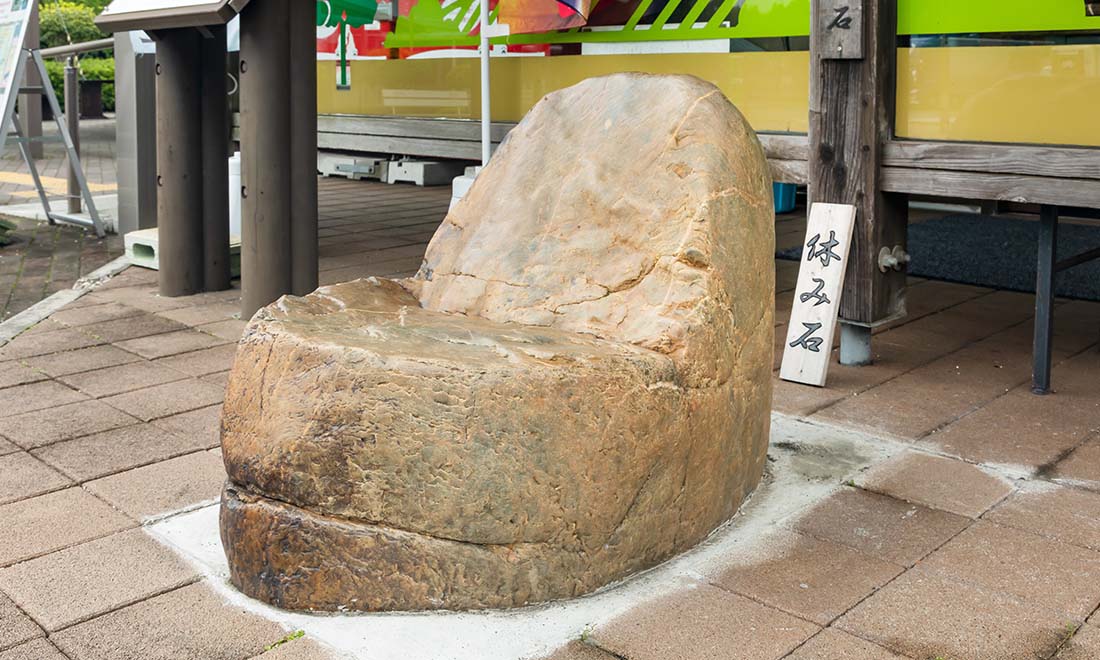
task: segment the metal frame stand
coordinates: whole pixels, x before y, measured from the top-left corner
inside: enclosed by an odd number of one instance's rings
[[[107,234],[93,199],[84,174],[77,149],[51,84],[44,82],[42,88],[24,88],[19,91],[25,94],[41,93],[45,95],[59,132],[59,137],[27,137],[14,109],[14,94],[4,113],[14,135],[13,140],[19,144],[21,153],[29,169],[45,213],[50,223],[64,222],[93,229],[100,239]],[[36,163],[30,148],[30,144],[59,140],[64,143],[72,174],[88,212],[87,218],[74,214],[56,212],[52,210],[45,190],[41,182]],[[13,80],[23,80],[29,58],[43,81],[50,80],[40,53],[37,49],[23,49],[23,55],[19,60]]]
[[[1092,249],[1061,261],[1057,260],[1057,238],[1059,215],[1059,207],[1044,204],[1040,211],[1036,288],[1033,355],[1033,377],[1032,392],[1039,395],[1050,394],[1054,316],[1055,281],[1058,272],[1100,258],[1100,248]]]

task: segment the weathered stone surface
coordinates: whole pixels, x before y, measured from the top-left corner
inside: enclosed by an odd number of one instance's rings
[[[662,561],[697,542],[732,515],[760,478],[767,446],[772,363],[773,235],[769,172],[752,129],[717,89],[694,78],[625,74],[590,80],[547,97],[521,123],[436,234],[418,277],[398,282],[370,279],[326,287],[304,298],[286,298],[258,313],[245,330],[225,398],[222,445],[230,482],[223,497],[222,532],[234,583],[248,594],[291,609],[462,609],[505,607],[579,595]]]

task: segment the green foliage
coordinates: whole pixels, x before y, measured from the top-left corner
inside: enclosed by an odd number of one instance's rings
[[[264,651],[268,652],[293,640],[303,637],[305,634],[303,630],[298,630],[287,635],[281,639],[269,645],[265,646]]]
[[[8,234],[18,228],[17,225],[7,220],[0,218],[0,246],[6,245],[12,242],[13,239]]]
[[[106,36],[93,22],[101,9],[83,2],[77,2],[73,0],[50,0],[40,3],[40,13],[41,47],[46,48],[66,45],[71,42],[75,44],[105,38]]]

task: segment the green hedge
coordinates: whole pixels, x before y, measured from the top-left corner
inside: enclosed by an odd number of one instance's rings
[[[82,79],[89,80],[100,80],[113,81],[115,73],[115,63],[113,59],[99,58],[86,58],[79,61]],[[64,103],[64,73],[65,63],[61,61],[50,60],[45,62],[50,79],[60,104]],[[103,85],[103,103],[105,111],[111,112],[115,111],[115,92],[113,83]]]
[[[94,21],[101,8],[70,0],[52,0],[40,3],[40,17],[41,47],[46,48],[67,45],[71,36],[71,43],[80,43],[104,38],[108,36],[95,26]]]

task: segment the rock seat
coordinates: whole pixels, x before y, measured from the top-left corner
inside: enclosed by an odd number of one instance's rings
[[[581,595],[664,560],[696,543],[733,515],[761,477],[767,445],[771,390],[774,233],[769,172],[754,132],[715,87],[691,77],[621,74],[587,81],[548,96],[517,126],[465,198],[439,227],[417,277],[399,282],[371,278],[324,288],[304,298],[286,297],[254,316],[240,345],[223,407],[223,453],[229,478],[222,502],[222,535],[234,583],[247,594],[289,609],[345,610],[469,609],[507,607]]]

